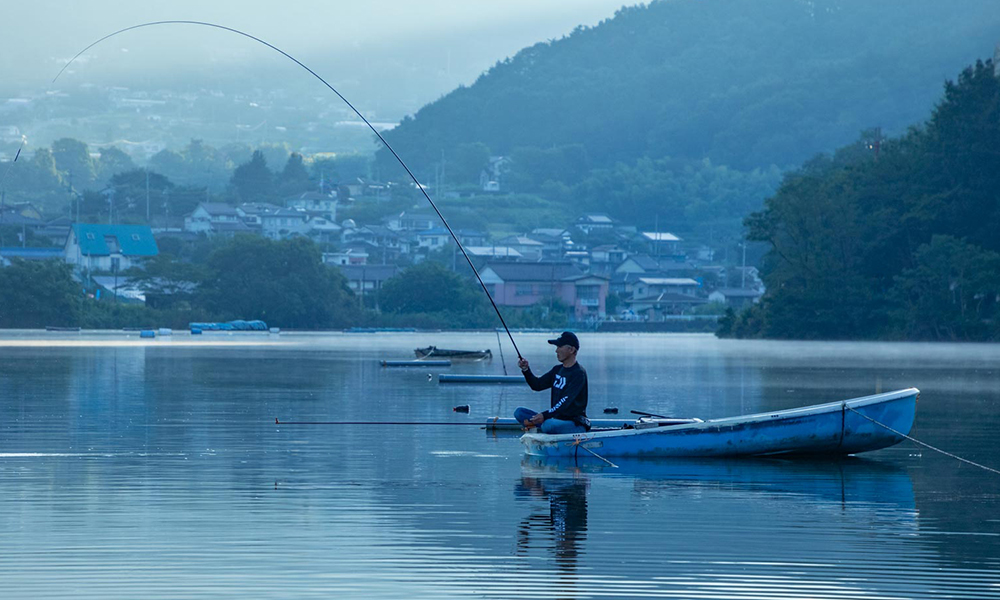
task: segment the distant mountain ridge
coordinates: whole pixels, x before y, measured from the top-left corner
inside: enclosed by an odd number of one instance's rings
[[[1000,11],[995,0],[970,0],[948,3],[937,0],[662,0],[622,10],[593,28],[580,28],[562,39],[536,44],[497,64],[469,87],[462,87],[427,105],[386,135],[390,142],[425,181],[468,144],[483,143],[492,154],[510,155],[518,149],[573,147],[587,169],[608,167],[618,162],[630,164],[643,157],[701,160],[745,170],[772,165],[790,167],[856,139],[862,130],[878,125],[895,134],[922,120],[938,97],[944,80],[979,57],[990,56],[1000,28]],[[394,168],[386,150],[379,150],[378,163],[384,173]],[[554,180],[568,180],[553,172]]]

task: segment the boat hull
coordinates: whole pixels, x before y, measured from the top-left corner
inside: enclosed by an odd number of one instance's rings
[[[462,350],[440,349],[433,346],[425,348],[418,348],[414,350],[414,354],[418,359],[429,358],[457,360],[477,360],[492,359],[492,355],[491,350]]]
[[[527,454],[535,456],[565,457],[590,455],[583,447],[603,457],[676,457],[769,455],[786,454],[853,454],[886,448],[902,441],[903,437],[872,421],[877,421],[902,434],[908,434],[913,426],[918,390],[911,388],[855,399],[777,412],[710,420],[698,423],[646,429],[631,429],[607,431],[593,431],[583,434],[553,435],[530,433],[521,437]]]

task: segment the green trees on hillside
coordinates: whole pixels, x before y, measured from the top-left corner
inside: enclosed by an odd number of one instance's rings
[[[274,183],[273,176],[268,167],[262,151],[254,151],[251,160],[238,166],[232,175],[231,182],[240,201],[245,202],[264,202],[270,200]]]
[[[991,51],[1000,17],[993,0],[970,0],[959,11],[938,0],[826,0],[819,2],[776,0],[743,1],[662,1],[620,9],[615,16],[592,28],[578,28],[569,36],[523,49],[513,57],[499,62],[471,86],[459,88],[423,108],[385,135],[421,178],[429,181],[442,155],[452,156],[462,144],[483,143],[496,155],[512,156],[518,149],[540,152],[581,144],[591,167],[608,168],[619,162],[630,164],[643,157],[699,161],[704,158],[740,170],[799,165],[804,157],[845,144],[860,131],[876,124],[896,132],[921,119],[931,105],[942,74],[952,72],[975,54]],[[391,173],[393,158],[383,149],[378,152],[379,169]]]
[[[848,146],[832,157],[819,158],[786,177],[776,195],[768,200],[764,209],[746,220],[750,238],[772,245],[763,269],[768,291],[761,304],[732,324],[732,330],[769,337],[841,339],[845,338],[900,337],[923,339],[1000,339],[1000,206],[1000,83],[989,60],[964,70],[956,82],[947,83],[944,97],[924,127],[913,129],[901,138],[883,142],[879,154]]]

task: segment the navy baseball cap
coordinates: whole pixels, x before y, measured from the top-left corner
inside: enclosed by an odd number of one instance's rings
[[[558,338],[549,340],[548,343],[557,346],[569,345],[577,349],[581,348],[577,336],[573,333],[565,330]]]

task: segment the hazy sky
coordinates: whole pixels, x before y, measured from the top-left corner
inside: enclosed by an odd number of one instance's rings
[[[391,61],[425,71],[429,66],[443,74],[432,85],[448,87],[472,81],[479,72],[526,45],[567,34],[577,25],[592,25],[611,16],[626,0],[369,0],[361,2],[306,0],[261,1],[253,0],[181,0],[159,1],[115,0],[40,0],[18,3],[9,0],[0,15],[0,39],[5,40],[0,59],[4,89],[45,87],[64,61],[91,42],[112,31],[141,22],[168,19],[206,20],[240,29],[264,39],[305,60],[319,61],[318,67],[372,60],[370,77],[377,77],[380,61]],[[255,59],[274,61],[263,48],[231,34],[190,27],[168,27],[128,33],[93,49],[87,62],[76,65],[71,77],[99,78],[139,71],[154,82],[159,73],[183,71],[197,65],[224,63],[241,68]],[[336,79],[338,74],[324,71],[325,76]]]

